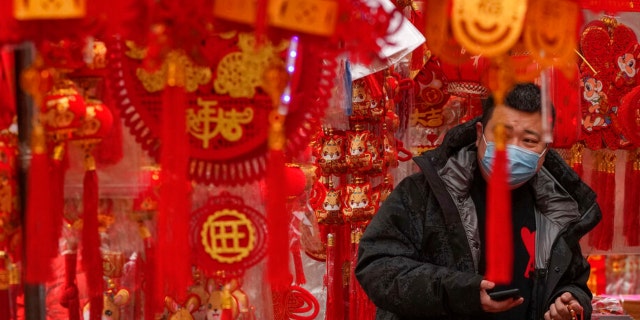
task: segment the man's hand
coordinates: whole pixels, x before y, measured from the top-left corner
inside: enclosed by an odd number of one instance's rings
[[[582,314],[583,310],[582,306],[579,303],[573,296],[570,292],[565,292],[557,298],[553,304],[551,304],[549,310],[545,313],[544,318],[546,320],[577,320],[577,315]]]
[[[482,308],[485,312],[491,312],[493,313],[505,311],[517,306],[524,302],[524,298],[520,297],[516,299],[512,298],[507,299],[503,301],[496,301],[491,299],[487,292],[489,290],[495,287],[495,283],[487,280],[482,280],[480,284],[480,300]]]

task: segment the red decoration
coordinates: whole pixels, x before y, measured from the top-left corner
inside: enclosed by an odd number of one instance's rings
[[[287,320],[291,319],[302,320],[311,320],[316,318],[320,310],[319,304],[317,300],[310,292],[303,288],[298,286],[291,286],[288,290],[276,293],[273,295],[274,317],[275,320]]]
[[[487,244],[486,273],[485,278],[498,284],[507,284],[511,282],[513,274],[513,244],[511,234],[512,234],[511,203],[511,193],[507,180],[508,176],[506,148],[504,138],[504,131],[496,130],[496,153],[492,169],[492,173],[488,183],[487,200],[487,223],[486,228]]]
[[[30,262],[25,265],[25,282],[31,284],[43,284],[52,277],[51,260],[58,253],[55,250],[52,252],[53,245],[42,245],[44,244],[57,243],[57,238],[54,229],[51,225],[53,216],[49,214],[42,214],[49,212],[50,208],[49,168],[48,157],[45,151],[44,131],[42,126],[36,126],[32,134],[32,157],[30,165],[28,177],[26,217],[25,223],[26,229],[26,260]],[[43,239],[48,239],[45,243]]]
[[[595,155],[594,169],[592,173],[591,186],[598,196],[597,200],[602,212],[602,220],[590,233],[589,244],[596,249],[601,250],[609,250],[612,248],[613,240],[615,205],[615,168],[616,156],[614,152],[609,150],[600,150]]]
[[[313,154],[320,169],[326,174],[341,174],[345,173],[347,169],[346,164],[346,146],[347,142],[344,132],[338,131],[328,128],[318,133],[314,141],[315,148],[313,150]]]
[[[156,292],[156,301],[161,301],[167,293],[174,293],[178,299],[184,299],[184,291],[188,285],[191,272],[191,265],[188,259],[174,259],[173,254],[183,252],[189,252],[189,213],[191,209],[190,182],[187,177],[188,159],[185,155],[188,153],[185,106],[186,102],[186,94],[183,87],[175,86],[167,86],[163,93],[161,138],[163,142],[160,157],[162,169],[160,173],[160,198],[158,220],[158,246],[157,283],[159,287]]]
[[[620,124],[625,136],[636,146],[640,146],[640,86],[637,86],[622,98],[620,108],[618,111],[618,115],[620,120]]]
[[[235,185],[255,181],[263,177],[266,170],[268,113],[271,108],[271,101],[268,95],[257,89],[253,98],[235,98],[227,94],[212,94],[214,80],[209,83],[197,86],[195,91],[187,93],[187,111],[195,122],[208,126],[209,131],[201,133],[211,136],[197,138],[192,131],[189,138],[189,177],[197,182]],[[136,70],[142,67],[142,60],[137,60],[126,56],[127,49],[123,41],[114,41],[109,45],[113,66],[110,74],[115,103],[121,108],[125,124],[145,151],[158,160],[160,143],[160,131],[159,114],[160,94],[146,90],[136,76]],[[309,60],[300,67],[300,72],[305,74],[306,81],[301,81],[292,95],[292,100],[286,120],[286,156],[295,156],[306,146],[317,127],[327,106],[333,85],[335,73],[333,65],[324,63],[324,55],[332,55],[330,51],[317,48],[315,44],[303,45],[297,54]],[[242,54],[237,36],[230,39],[214,38],[206,39],[206,46],[225,49],[212,51],[209,57],[211,68],[214,72],[226,54]],[[234,135],[226,138],[220,132],[227,123],[215,117],[218,111],[228,114],[235,112],[236,121],[228,124]]]
[[[613,150],[623,147],[627,147],[629,143],[622,134],[617,114],[617,110],[621,103],[622,96],[629,90],[637,84],[638,73],[635,64],[635,59],[638,49],[638,42],[635,34],[632,29],[612,18],[605,18],[589,22],[584,28],[580,41],[580,47],[583,58],[580,68],[582,76],[583,95],[582,106],[583,118],[582,122],[584,139],[588,148],[596,150],[606,147]],[[626,60],[631,61],[633,67],[627,67]]]
[[[192,213],[189,242],[194,253],[194,264],[204,271],[223,271],[227,278],[237,278],[243,275],[244,271],[259,262],[266,254],[266,222],[262,214],[252,208],[245,205],[241,197],[235,196],[223,191],[219,196],[210,198],[206,204]],[[215,274],[206,274],[211,277]]]
[[[623,222],[623,233],[627,246],[640,246],[640,198],[637,196],[640,191],[640,157],[637,149],[627,152],[628,155],[626,163],[624,192],[625,194],[623,211],[624,213]]]
[[[575,70],[573,78],[567,78],[565,74],[554,68],[550,69],[551,75],[551,92],[552,102],[555,108],[556,113],[553,137],[553,146],[556,148],[569,148],[574,144],[578,142],[580,135],[580,100],[579,75],[578,70]]]

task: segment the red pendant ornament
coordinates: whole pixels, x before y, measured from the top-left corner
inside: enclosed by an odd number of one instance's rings
[[[615,171],[616,155],[614,151],[608,150],[597,150],[595,156],[594,169],[592,173],[591,185],[598,196],[597,201],[602,211],[602,220],[590,233],[589,244],[596,249],[601,250],[611,250],[613,243],[614,222],[615,208],[615,196],[616,192],[615,177]]]
[[[292,286],[286,291],[277,293],[273,295],[274,315],[274,320],[287,320],[291,319],[302,320],[311,320],[316,318],[320,310],[319,302],[309,291],[299,286]]]
[[[347,142],[344,132],[340,131],[335,131],[330,128],[326,128],[317,134],[312,144],[316,147],[313,148],[313,154],[316,159],[316,162],[321,171],[326,174],[333,174],[338,175],[346,173],[347,168],[346,159],[346,146]]]
[[[205,38],[205,45],[208,49],[207,65],[197,65],[185,56],[176,57],[185,63],[187,78],[185,85],[187,102],[186,109],[189,153],[188,176],[197,182],[236,185],[259,180],[266,173],[268,116],[271,109],[271,97],[261,88],[263,72],[271,61],[282,60],[286,42],[266,44],[260,49],[258,60],[252,60],[254,37],[248,33],[230,31],[227,35]],[[165,87],[155,85],[166,71],[165,66],[152,73],[142,70],[144,55],[142,49],[129,42],[114,41],[109,46],[113,63],[110,82],[113,86],[114,100],[121,109],[125,124],[145,151],[157,159],[159,155],[160,137],[159,110],[160,96],[159,91]],[[296,60],[296,69],[313,81],[309,83],[303,82],[292,88],[291,101],[285,127],[286,141],[285,151],[288,156],[294,156],[304,149],[318,124],[327,105],[335,72],[333,66],[322,63],[322,59],[316,61],[314,57],[321,52],[327,52],[310,45],[301,47],[297,54],[307,61],[298,67],[302,58]],[[250,60],[261,66],[249,75],[238,73]]]
[[[511,282],[513,274],[513,244],[509,237],[504,236],[512,233],[511,204],[511,194],[508,183],[508,167],[505,140],[506,135],[505,130],[503,125],[498,125],[495,130],[496,144],[496,156],[493,164],[491,177],[488,183],[487,200],[487,224],[486,228],[487,242],[487,257],[485,278],[498,284],[507,284]]]
[[[640,191],[640,160],[639,149],[635,149],[627,152],[627,158],[626,163],[624,192],[625,194],[623,211],[624,213],[623,222],[623,233],[626,245],[633,247],[640,246],[640,198],[636,196]]]
[[[638,51],[638,43],[636,35],[632,29],[612,18],[605,17],[600,20],[595,20],[588,23],[581,34],[580,47],[583,59],[580,68],[582,76],[583,97],[582,104],[582,116],[583,137],[588,148],[596,150],[603,148],[616,149],[629,146],[629,142],[624,136],[620,127],[620,121],[617,115],[617,110],[621,103],[622,97],[638,83],[638,73],[635,64],[635,57]],[[631,66],[627,66],[626,61],[631,62]]]
[[[211,197],[206,204],[192,213],[189,241],[194,253],[194,264],[200,268],[206,276],[215,276],[215,271],[221,271],[229,278],[237,278],[243,275],[244,271],[258,263],[266,254],[266,222],[261,214],[254,209],[245,205],[241,197],[235,196],[223,191],[219,196]]]

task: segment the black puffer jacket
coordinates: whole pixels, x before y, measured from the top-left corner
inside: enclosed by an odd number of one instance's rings
[[[414,159],[422,171],[402,180],[383,204],[361,238],[359,249],[359,257],[355,273],[365,292],[378,307],[377,319],[482,319],[483,315],[479,299],[479,284],[484,277],[477,272],[481,246],[474,203],[468,192],[477,164],[475,143],[476,139],[475,120],[451,129],[440,147]],[[565,291],[571,292],[585,309],[585,319],[591,319],[591,294],[586,284],[590,268],[581,251],[579,240],[601,220],[601,213],[595,199],[596,195],[573,171],[555,151],[548,151],[542,170],[530,181],[535,192],[536,210],[536,272],[534,278],[534,292],[530,301],[533,311],[527,319],[541,319],[555,298]]]

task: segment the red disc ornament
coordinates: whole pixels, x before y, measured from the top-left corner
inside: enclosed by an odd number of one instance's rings
[[[232,278],[242,276],[245,270],[257,264],[266,254],[266,222],[263,216],[256,210],[244,204],[242,198],[223,191],[219,196],[212,197],[201,207],[193,212],[190,230],[190,241],[193,252],[194,263],[209,276],[214,276],[216,272],[223,271],[226,276]]]

